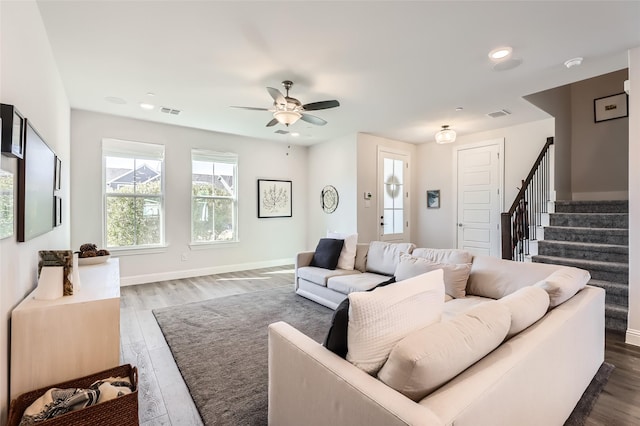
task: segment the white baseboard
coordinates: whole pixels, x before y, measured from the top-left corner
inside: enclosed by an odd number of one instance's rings
[[[636,346],[640,346],[640,330],[628,329],[627,328],[626,334],[625,343],[630,344]]]
[[[228,265],[223,265],[212,267],[196,269],[165,272],[132,276],[121,277],[120,280],[121,287],[163,281],[188,278],[216,274],[256,269],[295,264],[293,259],[288,258],[257,262]]]

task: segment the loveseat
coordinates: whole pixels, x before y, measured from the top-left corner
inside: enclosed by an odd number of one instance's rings
[[[439,321],[410,333],[395,344],[382,368],[373,374],[340,357],[284,322],[273,323],[269,328],[269,423],[275,425],[474,425],[563,425],[604,359],[604,290],[586,285],[588,273],[579,269],[543,264],[514,262],[482,256],[473,256],[463,297],[446,297]],[[494,335],[506,320],[508,328],[521,321],[520,314],[528,311],[528,292],[540,296],[540,288],[545,290],[547,304],[539,319],[530,320],[513,333],[500,331],[497,336],[499,343],[450,377],[430,388],[416,389],[428,375],[455,369],[460,357],[477,351],[477,337],[486,332]],[[303,275],[297,273],[295,286],[298,293],[336,305],[347,295],[336,286],[312,288]],[[459,336],[441,333],[465,323],[484,328]],[[429,343],[439,334],[440,352],[422,350],[415,342]],[[407,282],[433,276],[437,272],[431,272],[385,287],[402,286]],[[343,276],[366,274],[366,267],[358,269]],[[349,299],[363,296],[366,289],[358,289]],[[305,254],[298,257],[297,268],[304,267]],[[366,259],[367,247],[358,245]],[[447,253],[431,250],[431,256]],[[370,297],[383,289],[374,289]]]

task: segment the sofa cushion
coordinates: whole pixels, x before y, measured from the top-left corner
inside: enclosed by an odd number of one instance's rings
[[[356,254],[356,250],[358,235],[357,233],[353,234],[348,234],[328,232],[327,234],[327,238],[342,239],[344,242],[337,264],[337,268],[342,269],[349,270],[353,270],[354,268]]]
[[[470,275],[467,284],[466,293],[473,295],[486,297],[494,299],[499,299],[524,287],[530,286],[545,278],[556,270],[561,266],[539,263],[516,262],[483,255],[474,256]]]
[[[344,240],[328,238],[321,238],[314,252],[310,265],[313,266],[332,270],[336,269],[337,263],[344,244]]]
[[[356,291],[365,291],[373,289],[380,283],[389,280],[390,277],[383,275],[367,272],[362,273],[334,276],[327,280],[327,287],[338,292],[346,294]]]
[[[455,264],[472,263],[473,256],[469,251],[458,249],[445,249],[423,248],[415,248],[411,254],[416,257],[424,258],[441,263],[451,263]]]
[[[310,266],[305,267],[301,267],[296,270],[297,276],[312,283],[325,287],[327,286],[327,282],[329,278],[338,276],[354,274],[360,274],[360,271],[350,271],[338,269],[333,270]]]
[[[442,270],[436,270],[388,286],[377,288],[370,292],[354,292],[349,294],[350,306],[348,329],[348,347],[347,360],[369,374],[375,374],[385,362],[393,346],[407,334],[440,320],[444,302],[444,287]]]
[[[395,273],[396,267],[399,261],[399,257],[402,252],[410,254],[415,247],[414,243],[390,243],[379,241],[371,241],[369,247],[366,264],[366,271],[391,276]]]
[[[354,268],[361,272],[366,272],[366,262],[368,254],[369,244],[367,243],[358,243],[356,247],[356,254]]]
[[[381,381],[414,401],[418,401],[459,374],[499,346],[508,332],[510,324],[510,314],[508,309],[496,301],[490,301],[477,306],[449,321],[435,323],[410,334],[396,344],[378,375]]]
[[[445,293],[455,298],[461,298],[465,296],[465,290],[472,265],[466,263],[458,264],[452,264],[435,262],[428,259],[406,254],[401,254],[398,265],[395,271],[395,276],[397,281],[401,281],[417,275],[437,269],[443,269],[444,275]]]
[[[339,304],[334,313],[329,331],[324,342],[324,346],[331,351],[343,358],[345,358],[348,351],[348,343],[347,336],[349,315],[348,314],[350,303],[348,297],[344,301]],[[391,276],[391,278],[377,285],[375,288],[391,284],[395,282],[395,278]]]
[[[508,308],[511,314],[511,324],[507,336],[508,339],[519,333],[533,324],[545,315],[549,306],[549,296],[543,289],[535,286],[529,286],[521,289],[497,301]]]
[[[562,267],[544,279],[537,283],[535,285],[545,290],[548,294],[550,299],[549,308],[553,308],[563,303],[575,295],[579,291],[584,288],[591,278],[590,273],[585,270],[573,267]]]
[[[443,309],[442,317],[442,321],[446,321],[450,320],[463,313],[465,313],[472,308],[481,304],[488,302],[493,301],[493,299],[476,296],[472,296],[468,295],[463,298],[455,299],[446,302]]]

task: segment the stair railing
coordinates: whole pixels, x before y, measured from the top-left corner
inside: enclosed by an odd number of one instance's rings
[[[524,261],[526,256],[530,254],[529,247],[529,241],[537,239],[537,229],[541,224],[542,213],[548,213],[548,201],[550,201],[550,172],[551,168],[549,147],[553,144],[555,138],[549,137],[525,180],[522,181],[522,185],[509,210],[501,214],[501,233],[502,259]]]

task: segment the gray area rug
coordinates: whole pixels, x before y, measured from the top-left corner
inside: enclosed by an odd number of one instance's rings
[[[329,328],[333,311],[295,294],[290,286],[277,288],[154,310],[154,314],[205,425],[266,425],[268,406],[268,343],[267,326],[273,322],[284,320],[317,341],[322,343]],[[611,364],[604,362],[564,426],[578,426],[583,425],[614,368]]]
[[[323,341],[329,329],[333,311],[295,294],[292,285],[283,287],[154,310],[154,314],[205,425],[266,425],[268,406],[268,345],[267,325],[281,320],[285,321],[319,342]]]

